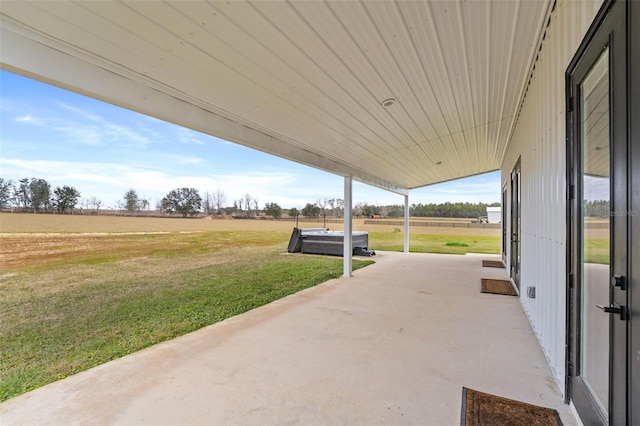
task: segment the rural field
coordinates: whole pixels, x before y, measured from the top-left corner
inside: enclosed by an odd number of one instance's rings
[[[43,215],[0,213],[0,338],[2,345],[0,364],[0,401],[4,400],[86,369],[233,316],[341,275],[342,258],[285,253],[293,222],[266,220],[148,218],[101,216]],[[500,230],[484,229],[415,227],[411,229],[411,251],[443,253],[499,253]],[[402,229],[386,225],[364,225],[364,220],[354,220],[354,230],[369,230],[369,248],[375,250],[401,250],[403,245]],[[354,260],[354,269],[361,268],[375,261],[375,257]],[[300,227],[321,227],[322,223],[303,222]],[[341,224],[329,223],[331,229],[341,229]]]

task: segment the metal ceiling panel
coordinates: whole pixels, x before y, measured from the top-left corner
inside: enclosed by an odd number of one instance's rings
[[[497,169],[515,122],[550,6],[549,1],[476,1],[292,2],[204,1],[132,2],[6,1],[0,5],[2,32],[24,38],[51,52],[50,66],[41,66],[37,60],[22,61],[17,50],[0,46],[0,64],[4,68],[71,89],[283,157],[395,191],[413,188]],[[105,70],[139,86],[139,97],[150,89],[164,94],[169,105],[174,100],[189,104],[211,115],[211,122],[224,123],[219,128],[193,121],[170,108],[147,107],[128,96],[117,96],[99,85],[59,77],[60,71],[74,63],[71,59],[86,62],[100,79]],[[244,127],[261,136],[240,138]],[[380,104],[385,99],[395,99],[395,104],[387,108]]]

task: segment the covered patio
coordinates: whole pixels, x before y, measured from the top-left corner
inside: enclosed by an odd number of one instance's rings
[[[357,271],[353,277],[333,280],[233,318],[92,369],[12,399],[0,405],[2,424],[398,424],[455,425],[460,423],[462,386],[556,409],[565,425],[577,425],[570,406],[566,405],[517,297],[480,293],[480,278],[508,278],[505,269],[483,268],[481,259],[499,260],[499,256],[475,255],[462,256],[383,252],[378,254],[375,264]]]
[[[0,68],[344,177],[345,235],[351,235],[352,182],[356,180],[404,196],[406,224],[411,189],[500,169],[502,178],[502,257],[522,298],[479,294],[480,277],[507,274],[506,270],[482,270],[478,256],[456,257],[385,253],[374,266],[209,328],[100,367],[3,404],[3,422],[112,423],[378,423],[458,424],[462,386],[558,409],[565,424],[573,424],[572,408],[589,424],[637,424],[640,371],[637,306],[638,284],[638,180],[639,160],[637,111],[638,71],[637,2],[590,0],[499,1],[271,2],[235,1],[151,2],[4,1],[0,13]],[[594,144],[595,158],[611,158],[616,219],[609,275],[616,279],[602,312],[620,314],[621,321],[602,316],[610,336],[586,333],[582,320],[584,305],[579,226],[585,184],[580,169],[579,143],[583,78],[607,52],[609,75],[610,110],[593,115],[609,119],[610,148]],[[609,359],[599,359],[596,368],[608,372],[602,398],[593,395],[584,357],[587,339],[607,345]],[[344,276],[351,274],[351,252],[345,249]],[[408,251],[409,226],[404,227],[404,251]]]

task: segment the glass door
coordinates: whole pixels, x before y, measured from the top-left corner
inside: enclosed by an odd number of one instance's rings
[[[580,180],[582,207],[580,211],[580,236],[579,271],[581,292],[580,309],[580,353],[581,377],[603,419],[608,417],[609,387],[609,315],[604,315],[598,306],[609,305],[610,295],[610,219],[611,203],[610,188],[611,182],[610,159],[611,146],[609,137],[610,133],[609,82],[609,49],[606,48],[580,85],[579,107],[582,113],[580,118],[581,136],[580,140],[581,166]]]
[[[627,219],[628,203],[628,148],[626,118],[625,2],[608,2],[599,14],[600,23],[590,31],[588,43],[584,44],[568,70],[570,140],[569,159],[569,223],[570,235],[569,286],[570,312],[568,332],[571,337],[569,344],[569,395],[585,425],[628,425],[628,400],[627,381],[629,309],[627,288],[629,243]]]

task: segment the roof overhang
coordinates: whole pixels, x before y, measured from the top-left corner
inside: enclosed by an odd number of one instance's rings
[[[516,119],[544,27],[552,6],[551,2],[446,1],[442,2],[153,2],[38,2],[9,0],[0,5],[0,65],[3,69],[37,79],[192,129],[401,194],[414,188],[498,169]],[[382,105],[387,98],[395,101],[391,107]]]

